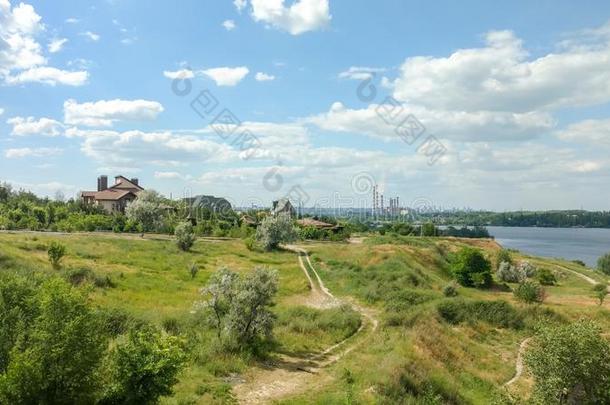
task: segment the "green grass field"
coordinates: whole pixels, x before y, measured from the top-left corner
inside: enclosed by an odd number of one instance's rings
[[[531,334],[539,322],[565,322],[585,317],[594,319],[605,328],[610,327],[610,303],[599,307],[591,296],[591,284],[576,274],[580,273],[597,280],[604,280],[602,276],[571,262],[514,255],[517,260],[528,260],[537,266],[551,269],[558,278],[558,285],[547,287],[548,298],[543,305],[529,306],[515,302],[512,293],[498,288],[484,291],[459,287],[459,298],[445,298],[441,290],[451,279],[449,261],[453,252],[466,245],[476,245],[492,259],[499,247],[492,241],[430,238],[387,237],[366,239],[362,244],[334,243],[303,243],[325,284],[337,296],[353,300],[376,311],[380,322],[378,330],[341,359],[308,381],[316,392],[298,390],[277,400],[286,403],[423,403],[487,403],[506,389],[501,386],[513,376],[519,343]],[[92,281],[81,283],[82,288],[90,288],[92,302],[101,308],[125,311],[135,318],[154,323],[170,331],[194,336],[189,364],[182,373],[173,397],[164,399],[164,403],[227,403],[232,401],[231,385],[265,361],[245,356],[222,355],[215,351],[213,333],[197,325],[194,304],[203,299],[200,290],[214,271],[223,266],[245,273],[260,265],[279,270],[280,283],[274,311],[277,315],[275,334],[276,342],[270,357],[285,354],[303,356],[320,351],[353,334],[360,324],[358,312],[338,308],[322,310],[303,307],[309,292],[309,285],[294,252],[283,251],[267,253],[249,251],[241,240],[199,240],[190,252],[181,252],[170,239],[164,237],[78,234],[0,233],[0,271],[57,273],[67,278],[76,274],[90,273]],[[439,306],[451,300],[484,308],[499,300],[508,302],[509,310],[474,316],[459,324],[449,324],[439,313]],[[61,270],[53,270],[47,259],[47,244],[56,239],[69,248]],[[505,390],[525,398],[531,389],[531,382],[527,376]],[[188,268],[194,262],[201,270],[192,280]]]

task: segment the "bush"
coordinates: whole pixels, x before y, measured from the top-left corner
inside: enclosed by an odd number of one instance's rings
[[[125,342],[120,342],[111,355],[110,364],[112,375],[110,384],[104,397],[100,403],[105,404],[152,404],[157,403],[160,397],[172,394],[172,387],[178,381],[177,376],[185,361],[186,357],[180,341],[175,336],[164,336],[149,327],[142,330],[132,330]]]
[[[195,263],[191,263],[191,264],[189,267],[189,273],[191,277],[191,279],[194,279],[198,273],[199,269],[197,264]]]
[[[60,268],[60,263],[62,259],[66,253],[66,246],[58,242],[53,241],[49,246],[48,251],[48,257],[50,262],[55,269]]]
[[[610,275],[610,253],[607,253],[599,258],[597,264],[598,270],[607,275]]]
[[[456,259],[452,265],[452,270],[457,282],[464,286],[481,288],[490,286],[492,282],[491,269],[491,264],[479,250],[467,247],[459,251]]]
[[[523,302],[528,304],[537,303],[542,303],[546,297],[545,289],[538,283],[533,281],[524,281],[517,286],[513,292],[516,299]]]
[[[524,322],[523,316],[511,305],[508,302],[500,300],[496,301],[476,301],[459,299],[446,300],[437,305],[437,311],[443,320],[454,325],[467,321],[472,322],[482,321],[497,327],[519,329],[523,327]]]
[[[295,241],[297,238],[297,232],[293,226],[292,221],[289,216],[281,214],[276,216],[269,216],[264,219],[258,227],[256,233],[256,239],[265,250],[269,251],[277,248],[282,243],[289,243]]]
[[[499,280],[505,282],[518,283],[523,281],[526,279],[526,275],[520,266],[515,266],[510,263],[504,260],[499,266],[496,274]]]
[[[501,249],[498,253],[496,259],[496,270],[500,270],[499,269],[503,262],[504,263],[508,263],[508,265],[512,265],[513,261],[512,256],[509,250],[505,249]]]
[[[212,276],[206,288],[202,290],[202,294],[210,296],[209,300],[200,304],[208,321],[216,330],[218,341],[224,349],[236,351],[246,349],[255,351],[260,349],[260,343],[271,339],[274,320],[274,316],[270,309],[273,304],[273,300],[278,288],[278,276],[276,271],[261,268],[257,268],[246,276],[242,276],[226,268],[222,268]]]
[[[527,261],[523,261],[519,263],[518,267],[520,272],[522,272],[526,277],[530,278],[535,276],[537,272],[537,271],[536,267],[529,262]]]
[[[458,292],[456,283],[452,282],[448,284],[443,288],[443,295],[446,297],[454,297],[458,295]]]
[[[601,329],[594,322],[582,320],[566,326],[542,328],[524,355],[525,363],[533,376],[535,381],[533,396],[537,403],[560,404],[610,404],[610,344],[601,334]]]
[[[550,286],[555,285],[557,281],[555,276],[553,272],[551,270],[547,269],[541,269],[536,273],[536,278],[541,285]]]
[[[594,296],[598,301],[598,305],[602,305],[605,299],[608,294],[608,288],[607,284],[603,283],[597,283],[593,288]]]
[[[184,251],[189,251],[195,242],[196,241],[196,237],[193,231],[192,223],[188,222],[182,222],[176,226],[175,231],[176,242],[178,247]]]
[[[586,263],[584,261],[580,260],[573,260],[572,262],[582,267],[586,267]]]

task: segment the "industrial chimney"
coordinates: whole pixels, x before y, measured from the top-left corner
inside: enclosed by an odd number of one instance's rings
[[[102,175],[98,177],[97,182],[97,192],[105,190],[108,188],[108,178],[106,175]]]

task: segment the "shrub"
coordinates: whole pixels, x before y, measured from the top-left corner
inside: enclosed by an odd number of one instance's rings
[[[608,294],[608,288],[607,284],[603,283],[597,283],[593,288],[594,296],[598,301],[598,305],[602,305],[605,299]]]
[[[458,324],[467,321],[471,322],[482,321],[497,327],[519,329],[523,327],[524,323],[523,316],[511,305],[508,302],[500,300],[496,301],[476,301],[460,299],[456,299],[443,301],[437,305],[437,311],[443,320],[451,324]]]
[[[458,292],[456,283],[452,282],[448,284],[443,288],[443,295],[446,297],[454,297],[458,295]]]
[[[598,270],[602,272],[607,275],[610,275],[610,253],[607,253],[599,258],[597,264]]]
[[[176,226],[175,231],[176,243],[179,248],[184,251],[189,251],[195,242],[196,238],[195,233],[194,235],[192,224],[189,222],[182,222]]]
[[[545,289],[538,283],[533,281],[526,280],[518,285],[513,292],[516,299],[523,302],[528,304],[537,303],[542,303],[546,297]]]
[[[572,262],[582,267],[586,267],[586,263],[584,261],[580,260],[573,260]]]
[[[58,242],[53,241],[49,246],[48,251],[48,257],[50,262],[55,269],[60,268],[60,263],[62,259],[66,253],[66,246]]]
[[[228,269],[222,268],[212,276],[206,288],[202,290],[203,294],[210,296],[210,299],[200,305],[204,311],[204,315],[216,330],[219,342],[226,350],[241,350],[245,349],[256,350],[260,348],[260,343],[270,340],[275,317],[269,308],[273,305],[273,300],[278,288],[278,276],[276,271],[258,268],[244,277]]]
[[[525,363],[533,376],[535,381],[533,396],[537,403],[560,404],[597,404],[610,403],[609,377],[610,373],[610,344],[601,334],[601,328],[591,321],[582,320],[569,325],[556,327],[547,327],[540,330],[524,357]]]
[[[269,216],[264,219],[258,227],[256,233],[256,239],[265,250],[269,251],[277,248],[282,243],[289,243],[295,241],[297,237],[297,232],[293,226],[292,221],[288,215],[281,214],[276,216]]]
[[[536,278],[541,285],[551,286],[556,284],[557,280],[554,274],[551,270],[543,268],[544,269],[540,269],[537,273]]]
[[[518,264],[519,271],[521,271],[527,278],[533,277],[536,275],[537,271],[536,267],[529,262],[527,261],[523,261]]]
[[[461,285],[469,287],[476,287],[481,288],[490,286],[492,282],[491,270],[491,266],[489,262],[479,250],[467,247],[459,251],[456,259],[452,265],[452,270],[456,279]]]
[[[164,336],[151,328],[147,328],[140,330],[131,330],[126,341],[119,343],[112,353],[110,360],[110,366],[112,374],[111,380],[101,404],[150,404],[157,403],[160,397],[172,394],[172,387],[177,381],[177,375],[184,364],[186,357],[179,339],[173,336]]]
[[[496,270],[500,270],[499,269],[502,263],[508,263],[508,265],[512,265],[513,261],[512,256],[509,250],[505,249],[501,249],[498,253],[496,259]]]
[[[198,273],[199,269],[197,264],[193,262],[189,267],[189,273],[191,277],[191,279],[194,279]]]
[[[497,271],[497,275],[498,279],[504,282],[518,283],[523,281],[526,279],[526,275],[520,266],[515,266],[508,262],[504,261],[499,265]]]

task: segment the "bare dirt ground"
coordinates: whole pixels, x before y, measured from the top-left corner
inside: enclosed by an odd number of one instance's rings
[[[351,336],[319,353],[302,358],[283,355],[280,359],[268,364],[263,365],[244,376],[245,382],[234,386],[233,392],[238,401],[243,404],[257,404],[268,403],[292,395],[296,395],[307,391],[315,391],[315,387],[320,387],[332,380],[332,376],[324,369],[338,361],[346,355],[356,349],[377,330],[378,324],[374,311],[351,302],[343,301],[335,297],[326,287],[312,264],[306,251],[298,246],[285,246],[298,254],[299,265],[308,279],[311,289],[310,295],[304,304],[315,308],[324,309],[347,303],[362,315],[362,323],[359,329]]]

